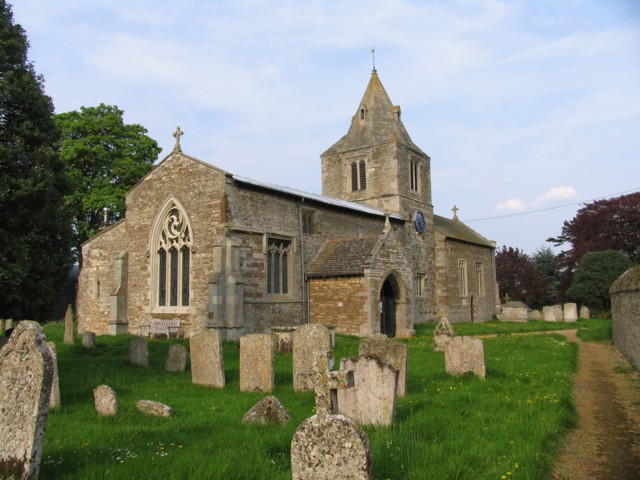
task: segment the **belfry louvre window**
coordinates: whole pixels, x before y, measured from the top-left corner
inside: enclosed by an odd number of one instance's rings
[[[467,281],[467,261],[461,258],[458,262],[459,289],[459,296],[468,296]]]
[[[418,192],[419,190],[419,162],[415,160],[411,160],[410,167],[410,187],[411,191]]]
[[[360,191],[366,189],[366,163],[364,159],[359,161],[355,161],[351,163],[351,181],[352,191]]]
[[[291,256],[291,241],[282,239],[268,238],[267,253],[266,257],[267,265],[267,294],[289,294],[289,264]]]
[[[171,307],[188,306],[190,301],[190,274],[192,241],[189,226],[182,212],[177,207],[169,210],[163,221],[156,253],[157,257],[157,306],[162,307]]]

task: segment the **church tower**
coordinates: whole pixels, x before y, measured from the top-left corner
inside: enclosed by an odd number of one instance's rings
[[[400,107],[393,105],[374,68],[368,85],[355,114],[352,118],[349,132],[321,155],[322,169],[322,191],[324,195],[368,205],[401,217],[405,220],[400,237],[409,257],[413,274],[412,294],[414,322],[434,319],[436,314],[435,239],[431,184],[430,157],[414,144],[402,122]]]

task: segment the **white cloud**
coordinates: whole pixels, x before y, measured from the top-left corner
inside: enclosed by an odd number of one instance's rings
[[[534,208],[538,208],[544,204],[550,202],[569,199],[577,197],[577,192],[575,188],[571,186],[558,186],[560,187],[555,187],[550,190],[543,195],[538,197],[534,200],[532,204]]]
[[[525,203],[519,199],[510,199],[500,203],[496,206],[496,210],[503,213],[515,213],[524,211],[525,207]]]

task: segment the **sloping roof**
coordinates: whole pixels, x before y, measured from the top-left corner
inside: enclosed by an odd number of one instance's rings
[[[489,240],[484,237],[460,221],[450,219],[436,215],[434,215],[434,228],[443,235],[448,238],[478,245],[495,248],[495,242]]]
[[[302,198],[306,200],[312,200],[327,205],[337,207],[368,214],[384,217],[385,211],[358,203],[318,194],[311,193],[287,187],[267,183],[236,175],[231,175],[235,181],[264,189],[282,193],[293,197]],[[396,214],[390,214],[390,218],[403,221],[402,217]]]
[[[329,155],[354,149],[395,142],[399,142],[417,151],[422,152],[412,141],[400,118],[400,107],[393,105],[375,70],[373,69],[370,80],[356,113],[352,118],[352,122],[347,134],[321,155]],[[361,112],[364,108],[364,119],[361,119]]]
[[[355,238],[328,240],[316,258],[310,265],[307,271],[307,277],[320,277],[353,276],[363,275],[365,268],[370,266],[373,251],[380,237],[379,236]]]

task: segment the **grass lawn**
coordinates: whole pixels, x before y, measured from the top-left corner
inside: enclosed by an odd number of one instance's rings
[[[49,413],[40,476],[45,479],[290,479],[290,443],[296,427],[315,412],[313,393],[293,393],[291,354],[277,354],[275,393],[293,419],[287,427],[242,425],[242,417],[264,394],[239,392],[239,345],[224,343],[226,386],[221,390],[192,385],[189,368],[185,373],[165,372],[164,365],[169,344],[178,342],[188,347],[188,340],[150,340],[150,367],[134,367],[128,363],[128,336],[98,337],[96,350],[87,350],[78,345],[63,345],[63,324],[56,323],[45,326],[46,338],[57,343],[62,408]],[[549,472],[562,437],[578,420],[571,394],[578,349],[559,335],[505,336],[485,339],[487,374],[486,382],[472,376],[452,377],[444,373],[444,354],[432,351],[433,324],[417,326],[417,336],[404,341],[409,345],[408,395],[398,401],[395,421],[391,427],[365,427],[372,445],[375,479],[512,479],[544,479]],[[453,325],[457,335],[499,333],[511,333],[534,327],[547,328],[546,322],[498,323]],[[120,412],[116,418],[97,417],[93,404],[93,389],[102,383],[110,386],[118,393]],[[150,418],[138,412],[134,403],[140,399],[155,400],[169,405],[177,412],[173,419]],[[339,358],[358,354],[358,338],[338,335],[336,343],[336,365]],[[602,328],[603,321],[580,321],[577,326],[587,330]]]

